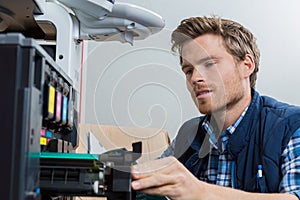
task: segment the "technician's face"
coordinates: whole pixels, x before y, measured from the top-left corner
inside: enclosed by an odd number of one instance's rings
[[[231,108],[243,97],[244,93],[241,82],[242,80],[242,75],[238,66],[231,55],[226,50],[222,43],[223,39],[219,36],[211,34],[206,34],[183,44],[182,49],[182,69],[186,76],[187,85],[194,101],[200,112],[204,114],[210,114],[215,111],[224,111]]]

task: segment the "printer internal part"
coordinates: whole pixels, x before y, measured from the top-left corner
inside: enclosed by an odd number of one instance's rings
[[[131,153],[123,149],[112,150],[100,155],[79,155],[74,154],[79,144],[79,135],[78,126],[81,114],[81,90],[83,62],[85,58],[83,49],[88,45],[83,40],[128,42],[132,44],[133,40],[142,40],[164,28],[164,20],[154,12],[130,4],[118,3],[112,0],[0,0],[0,66],[3,71],[0,75],[0,83],[3,96],[0,101],[1,118],[0,123],[2,136],[0,148],[1,178],[1,199],[10,200],[28,200],[59,199],[71,199],[75,196],[102,196],[115,200],[120,199],[127,200],[136,199],[135,195],[131,188],[131,165],[141,154],[141,145],[135,144]]]
[[[141,155],[141,142],[133,143],[133,151],[128,151],[124,148],[112,150],[99,155],[91,154],[65,153],[41,152],[39,156],[40,160],[40,188],[42,196],[42,199],[50,199],[54,197],[67,196],[92,196],[107,197],[108,200],[134,200],[136,197],[135,191],[131,190],[131,166]]]

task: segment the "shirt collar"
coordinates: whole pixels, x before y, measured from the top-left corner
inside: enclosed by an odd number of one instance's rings
[[[206,132],[209,136],[209,140],[212,145],[217,149],[218,149],[218,139],[216,136],[217,133],[214,132],[214,128],[213,127],[210,123],[211,116],[209,115],[206,115],[202,124],[202,127]],[[228,132],[230,136],[231,135],[232,135],[244,117],[247,111],[249,106],[247,107],[246,107],[242,113],[236,121],[224,131],[220,134],[221,138],[225,136]]]
[[[235,130],[238,126],[244,117],[247,111],[249,106],[245,108],[243,112],[235,122],[230,126],[226,129],[230,134],[233,134]]]

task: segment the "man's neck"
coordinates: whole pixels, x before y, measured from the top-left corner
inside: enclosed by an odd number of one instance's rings
[[[251,91],[249,95],[245,95],[242,99],[233,106],[230,108],[226,108],[222,110],[216,111],[212,113],[212,123],[215,123],[220,131],[220,133],[227,129],[230,126],[238,119],[243,112],[249,105],[251,101]]]

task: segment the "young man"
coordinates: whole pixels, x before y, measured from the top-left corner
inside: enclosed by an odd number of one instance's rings
[[[204,116],[189,120],[183,125],[175,139],[165,152],[163,158],[133,167],[133,189],[150,194],[157,194],[180,200],[188,199],[192,200],[201,199],[222,199],[229,200],[236,199],[251,200],[255,199],[268,200],[293,200],[300,199],[300,108],[279,102],[269,97],[263,97],[254,89],[259,65],[259,59],[260,55],[253,34],[241,25],[233,21],[214,17],[193,17],[182,21],[172,35],[172,50],[179,53],[182,70],[185,74],[188,88],[199,110]]]

